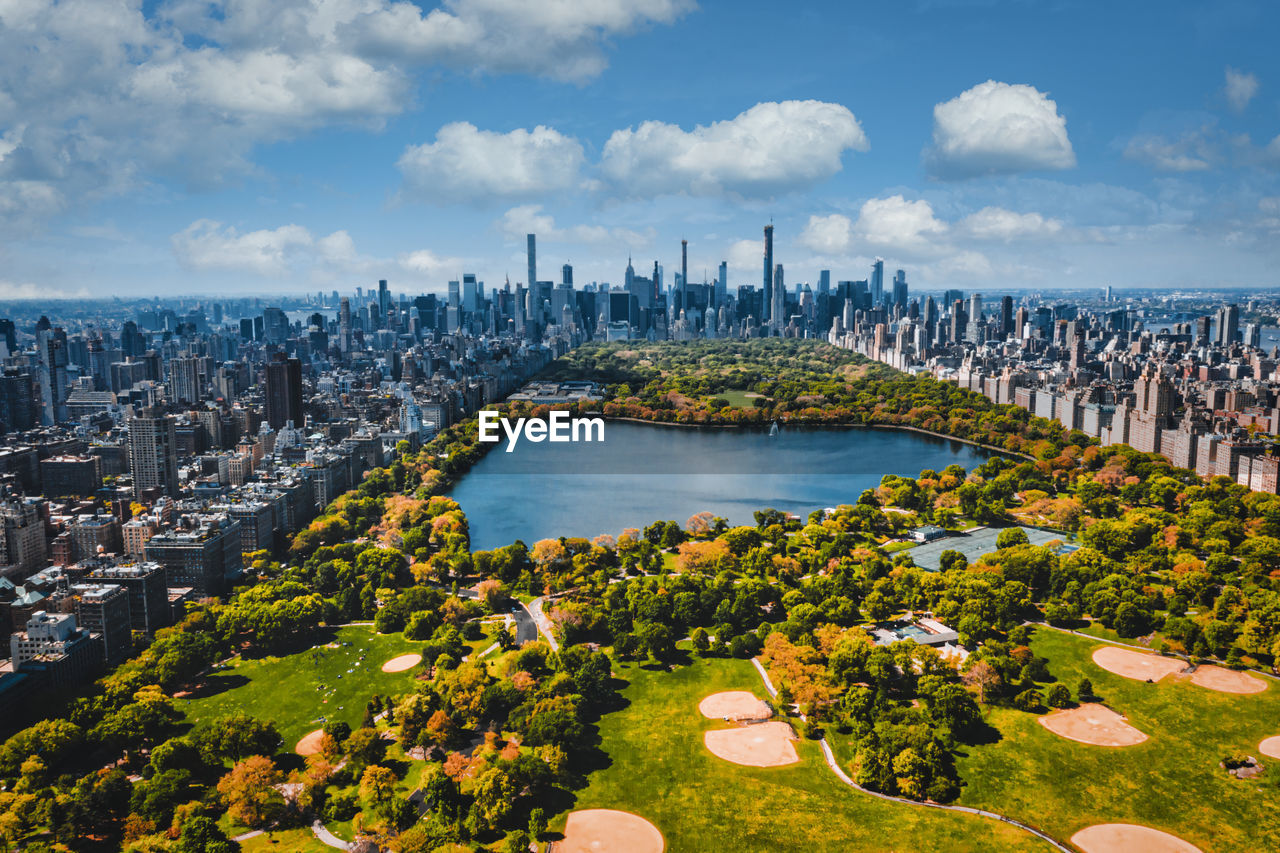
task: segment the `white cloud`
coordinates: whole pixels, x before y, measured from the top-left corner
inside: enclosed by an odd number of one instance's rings
[[[478,201],[502,198],[533,198],[577,185],[584,158],[582,145],[575,139],[563,135],[554,129],[539,125],[531,131],[520,128],[505,134],[479,130],[468,122],[456,122],[444,126],[438,131],[435,142],[408,147],[397,164],[405,180],[406,192],[415,197],[439,201]]]
[[[963,178],[981,175],[1010,174],[1034,170],[1056,170],[1076,166],[1076,158],[1067,133],[1065,119],[1059,113],[1055,102],[1032,86],[988,80],[935,107],[933,141],[925,156],[927,168],[933,176],[944,179]]]
[[[413,73],[422,68],[450,68],[480,72],[514,72],[583,81],[603,69],[610,42],[646,26],[672,23],[693,7],[691,0],[598,0],[588,4],[562,0],[449,0],[424,16],[416,4],[394,0],[304,0],[173,0],[151,5],[135,0],[0,1],[0,195],[0,199],[28,198],[37,186],[48,187],[47,200],[7,216],[0,209],[0,227],[80,203],[148,187],[158,179],[176,179],[190,185],[214,185],[253,171],[253,147],[332,125],[375,127],[413,105]]]
[[[1045,217],[1038,213],[1019,213],[998,207],[988,206],[956,222],[957,229],[973,238],[985,240],[998,240],[1006,242],[1021,238],[1052,237],[1062,233],[1064,224],[1059,220]]]
[[[593,0],[589,3],[567,0],[446,0],[443,7],[426,13],[410,2],[378,2],[376,11],[351,18],[350,34],[363,48],[405,61],[426,62],[501,72],[527,72],[562,80],[579,82],[599,75],[607,65],[604,48],[610,38],[627,35],[648,25],[673,23],[696,6],[692,0]]]
[[[1216,156],[1213,129],[1208,126],[1181,134],[1175,138],[1156,135],[1145,135],[1132,138],[1125,147],[1124,156],[1160,171],[1175,172],[1203,171],[1209,169]]]
[[[846,216],[837,213],[824,216],[811,215],[798,238],[800,244],[820,254],[827,255],[837,255],[846,252],[853,244],[853,222]]]
[[[195,270],[219,270],[248,272],[263,276],[282,276],[288,272],[294,259],[299,255],[314,255],[317,244],[307,228],[293,223],[270,230],[265,229],[240,233],[233,227],[209,219],[200,219],[170,238],[174,254],[183,266]]]
[[[900,194],[881,199],[870,199],[863,204],[857,220],[853,226],[853,232],[859,240],[878,250],[892,250],[910,252],[926,251],[937,246],[940,238],[944,237],[948,229],[947,224],[936,218],[931,204],[926,200],[908,201]]]
[[[733,242],[726,251],[725,257],[728,262],[731,275],[730,281],[754,282],[759,287],[763,277],[763,239],[744,239]]]
[[[170,238],[174,256],[184,268],[196,272],[233,273],[274,280],[304,280],[314,284],[357,278],[386,278],[389,271],[398,270],[416,281],[438,286],[447,278],[458,276],[465,263],[462,258],[441,255],[429,249],[408,251],[391,258],[361,254],[348,231],[340,230],[318,237],[307,227],[295,224],[246,232],[213,220],[201,218]]]
[[[507,240],[523,241],[528,233],[535,233],[540,241],[619,247],[639,249],[651,244],[657,233],[651,227],[644,232],[621,228],[608,228],[603,226],[582,224],[563,228],[557,227],[553,216],[543,212],[542,205],[524,205],[510,208],[495,225]]]
[[[441,256],[427,248],[400,254],[397,258],[397,262],[401,269],[427,280],[436,281],[450,277],[457,277],[463,264],[462,260],[455,257]]]
[[[709,196],[725,194],[744,197],[767,197],[813,185],[840,172],[843,152],[869,150],[867,138],[855,116],[842,105],[811,100],[760,103],[732,119],[688,130],[656,120],[614,132],[604,146],[601,168],[606,177],[632,196],[651,196],[672,193]]]
[[[1227,67],[1225,71],[1225,77],[1224,94],[1230,107],[1237,112],[1243,112],[1258,91],[1259,83],[1255,75]]]

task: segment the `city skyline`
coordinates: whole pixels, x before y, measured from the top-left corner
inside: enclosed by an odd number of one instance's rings
[[[455,0],[436,10],[379,2],[284,5],[267,17],[236,4],[147,8],[59,3],[0,12],[0,93],[0,214],[6,227],[0,299],[327,291],[388,278],[397,289],[440,293],[466,270],[491,283],[522,279],[525,234],[537,231],[548,270],[572,262],[579,281],[618,284],[624,253],[678,269],[677,240],[688,239],[690,280],[711,279],[727,260],[731,287],[760,280],[759,222],[777,223],[776,255],[791,284],[816,281],[821,268],[857,274],[877,255],[912,272],[918,290],[1270,287],[1280,228],[1280,85],[1267,50],[1277,17],[1260,2],[1208,10],[1177,3],[1158,17],[1085,3],[1033,10],[1014,4],[919,4],[910,8],[848,10],[821,5],[780,16],[750,5],[608,2],[586,12],[557,4],[533,13],[505,3]],[[774,63],[733,47],[767,35]]]

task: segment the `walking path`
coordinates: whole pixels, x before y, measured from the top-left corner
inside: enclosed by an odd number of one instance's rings
[[[820,742],[827,765],[843,783],[863,793],[885,800],[908,805],[919,806],[969,814],[997,820],[1020,828],[1040,838],[1063,853],[1072,853],[1072,849],[1046,833],[1034,827],[1009,817],[992,812],[969,807],[906,799],[870,790],[859,785],[843,771],[836,760],[833,752],[824,734]],[[763,681],[766,690],[771,697],[775,697],[777,692],[766,671],[757,658],[752,658],[752,662]]]
[[[553,635],[551,623],[543,611],[544,597],[539,597],[530,602],[527,608],[538,630],[546,640],[554,651],[559,651],[559,644]]]
[[[350,849],[350,844],[337,837],[326,828],[320,820],[313,821],[311,829],[316,838],[328,846],[336,849],[345,851]]]

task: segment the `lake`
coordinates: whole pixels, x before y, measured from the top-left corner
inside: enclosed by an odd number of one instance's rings
[[[863,490],[876,487],[885,474],[916,476],[923,469],[940,470],[955,463],[969,470],[991,457],[992,453],[961,442],[895,429],[783,427],[776,436],[757,429],[697,429],[608,421],[603,443],[519,443],[507,453],[505,441],[487,454],[451,491],[469,520],[473,550],[488,550],[520,539],[530,546],[539,539],[563,536],[593,537],[605,533],[616,536],[627,527],[641,528],[657,520],[674,520],[683,525],[689,517],[704,510],[726,518],[733,524],[754,524],[753,511],[771,507],[805,517],[815,509],[854,503]]]

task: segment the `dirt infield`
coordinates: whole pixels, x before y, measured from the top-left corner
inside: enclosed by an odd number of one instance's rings
[[[1085,828],[1071,837],[1070,842],[1086,853],[1202,853],[1199,848],[1173,835],[1147,827],[1129,824],[1101,824]]]
[[[318,754],[320,750],[320,745],[323,734],[323,730],[318,729],[309,733],[299,740],[295,748],[296,753],[303,756],[308,756]]]
[[[1280,735],[1276,735],[1263,740],[1259,745],[1259,750],[1262,754],[1271,758],[1280,759]]]
[[[794,745],[795,736],[788,722],[773,721],[753,725],[707,731],[704,735],[704,744],[714,755],[737,764],[760,767],[782,766],[799,761]]]
[[[402,672],[413,668],[420,664],[422,660],[421,654],[411,653],[398,656],[389,660],[382,665],[381,670],[388,673]]]
[[[769,705],[748,691],[726,691],[708,695],[699,703],[699,711],[708,719],[746,720],[765,720],[771,717],[773,713]]]
[[[1095,650],[1092,655],[1093,661],[1102,668],[1124,677],[1142,681],[1158,681],[1165,676],[1181,671],[1186,665],[1182,660],[1143,653],[1111,646],[1104,646]]]
[[[1266,682],[1247,673],[1228,669],[1214,665],[1200,665],[1190,676],[1190,680],[1196,685],[1220,692],[1239,694],[1250,694],[1262,692],[1268,688]]]
[[[1125,717],[1098,703],[1085,703],[1076,708],[1058,711],[1039,717],[1038,722],[1047,729],[1060,736],[1087,744],[1111,747],[1132,746],[1146,741],[1148,736],[1128,723]]]
[[[628,812],[604,809],[590,809],[570,813],[567,819],[564,839],[553,844],[554,853],[662,853],[666,843],[661,833],[653,824],[637,815]]]

